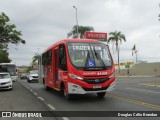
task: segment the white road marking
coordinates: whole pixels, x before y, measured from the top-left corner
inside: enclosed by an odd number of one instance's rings
[[[138,91],[147,92],[151,93],[160,94],[160,92],[151,91],[139,89],[129,88],[125,88],[128,89]]]
[[[152,84],[141,84],[139,85],[143,85],[147,87],[149,86],[154,87],[160,87],[160,85]]]
[[[52,110],[56,110],[55,109],[51,104],[47,104],[49,108],[50,107]]]
[[[31,89],[27,86],[26,87],[27,89]]]
[[[62,117],[63,120],[68,120],[70,119],[66,117]]]
[[[36,97],[39,99],[43,101],[44,101],[44,98],[40,97]]]
[[[33,91],[34,95],[38,95],[35,91],[34,93]]]
[[[34,90],[30,89],[31,92]]]

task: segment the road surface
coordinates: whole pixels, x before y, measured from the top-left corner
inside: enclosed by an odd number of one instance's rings
[[[24,111],[28,110],[35,111],[39,110],[46,111],[44,110],[55,111],[78,111],[76,112],[85,111],[99,111],[97,112],[106,111],[134,111],[137,113],[136,111],[151,111],[155,112],[160,111],[160,87],[158,86],[153,86],[152,82],[153,83],[155,83],[160,82],[160,78],[156,77],[118,77],[117,80],[116,87],[115,85],[115,90],[111,92],[106,94],[106,95],[103,99],[99,99],[96,94],[82,95],[76,95],[72,101],[67,101],[62,94],[54,90],[47,91],[45,90],[43,85],[39,83],[27,83],[27,80],[18,80],[17,83],[14,83],[14,87],[13,91],[0,92],[3,96],[3,104],[2,103],[0,103],[3,107],[0,107],[0,110],[20,110]],[[72,120],[104,120],[108,119],[115,120],[131,120],[136,118],[134,117],[94,117],[96,116],[96,112],[91,113],[95,115],[88,115],[88,117],[84,116],[86,117],[80,116],[81,117],[62,116],[55,119]],[[160,119],[157,117],[136,117],[137,120],[149,120],[151,119],[156,120]],[[5,103],[12,101],[7,98],[14,98],[13,101],[18,101],[15,103],[17,104],[8,103],[11,105],[9,106],[4,104]],[[2,101],[0,97],[0,102]]]

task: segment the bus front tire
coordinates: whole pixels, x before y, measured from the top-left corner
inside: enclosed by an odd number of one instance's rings
[[[72,100],[72,95],[67,93],[65,86],[63,92],[63,93],[66,99],[68,100]]]
[[[97,93],[97,95],[99,98],[103,98],[105,96],[106,92],[99,92],[101,93]]]

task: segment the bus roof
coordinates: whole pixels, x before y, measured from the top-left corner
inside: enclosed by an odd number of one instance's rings
[[[58,42],[57,42],[46,49],[45,51],[48,51],[49,50],[56,45],[57,45],[61,43],[74,42],[80,42],[85,43],[88,42],[86,43],[90,42],[94,43],[92,42],[96,43],[100,43],[100,41],[99,40],[89,39],[84,39],[86,38],[82,39],[78,38],[75,38],[71,39],[67,39],[61,40]]]

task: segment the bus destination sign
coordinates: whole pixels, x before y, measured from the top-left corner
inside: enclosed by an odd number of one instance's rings
[[[97,39],[101,41],[106,41],[107,39],[107,33],[101,32],[85,32],[85,38],[88,39]]]

